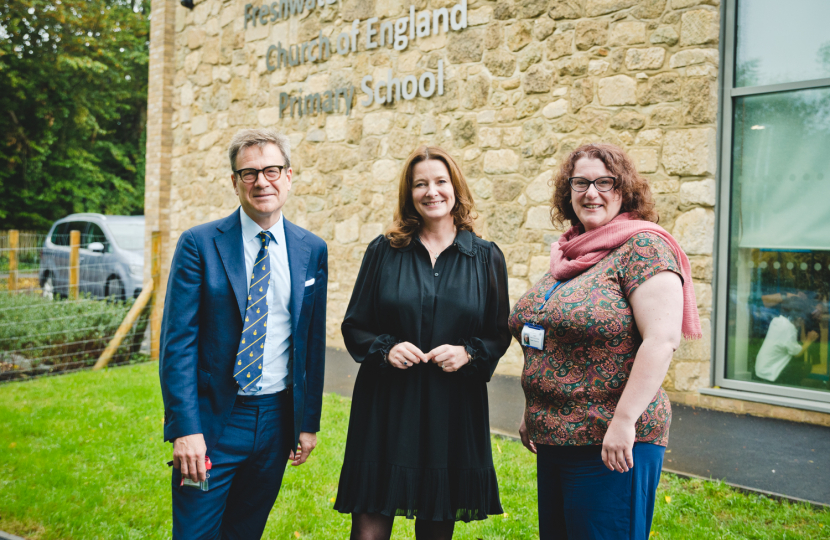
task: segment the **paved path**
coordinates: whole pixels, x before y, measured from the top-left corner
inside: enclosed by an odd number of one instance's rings
[[[778,420],[739,415],[673,404],[673,420],[664,468],[673,472],[719,479],[743,487],[830,505],[830,428]],[[518,377],[496,375],[489,384],[490,419],[492,432],[516,437],[525,401]],[[351,397],[354,380],[359,367],[344,350],[328,349],[325,390]]]

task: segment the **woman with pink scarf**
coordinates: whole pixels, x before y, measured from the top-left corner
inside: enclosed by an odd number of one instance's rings
[[[537,456],[540,539],[648,539],[671,417],[670,402],[661,384],[682,336],[696,340],[701,334],[688,258],[669,233],[656,224],[657,216],[647,180],[637,172],[631,159],[620,148],[609,144],[587,144],[573,151],[563,162],[554,181],[552,220],[560,225],[568,221],[571,226],[551,248],[551,270],[516,303],[509,320],[510,332],[521,342],[525,359],[522,380],[527,405],[520,429],[523,444]]]

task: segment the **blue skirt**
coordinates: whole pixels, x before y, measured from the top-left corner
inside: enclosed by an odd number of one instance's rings
[[[635,443],[633,449],[634,467],[624,474],[607,469],[601,460],[601,446],[556,446],[537,444],[537,470],[540,540],[646,540],[649,536],[655,501],[655,496],[660,477],[665,447],[647,443]]]

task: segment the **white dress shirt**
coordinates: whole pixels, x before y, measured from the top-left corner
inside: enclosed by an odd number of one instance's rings
[[[768,381],[775,381],[793,357],[801,351],[802,347],[798,341],[797,328],[790,320],[783,316],[778,316],[772,320],[761,348],[756,358],[755,371],[757,376]]]
[[[268,305],[267,332],[264,345],[262,377],[246,393],[240,389],[238,393],[244,395],[262,395],[276,393],[288,387],[292,383],[291,370],[291,354],[293,342],[291,331],[291,316],[290,311],[291,283],[283,217],[281,213],[279,220],[268,230],[274,238],[269,245],[268,253],[270,261],[269,284],[266,299]],[[241,208],[240,214],[246,273],[246,292],[249,288],[254,264],[262,244],[258,236],[263,229],[250,218]]]

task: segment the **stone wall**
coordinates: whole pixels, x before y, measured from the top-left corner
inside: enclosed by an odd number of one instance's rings
[[[239,128],[261,126],[274,127],[289,135],[293,145],[294,187],[285,211],[289,219],[326,239],[330,250],[328,344],[342,344],[339,328],[366,245],[390,223],[396,198],[396,183],[403,160],[419,143],[442,145],[459,160],[477,199],[479,233],[500,245],[507,257],[511,298],[515,299],[547,271],[550,245],[561,234],[549,223],[550,178],[561,157],[585,141],[608,141],[626,148],[652,182],[663,226],[672,232],[690,256],[705,339],[681,345],[668,374],[666,388],[685,393],[709,384],[712,257],[714,226],[719,9],[717,0],[469,0],[468,29],[417,40],[402,52],[383,47],[367,52],[361,35],[359,52],[269,73],[264,58],[269,44],[306,41],[322,33],[332,38],[351,27],[353,18],[396,18],[408,14],[409,4],[400,0],[347,0],[278,24],[243,27],[244,0],[201,0],[193,10],[176,8],[172,175],[170,198],[170,238],[194,225],[226,215],[236,208],[225,147]],[[278,93],[290,91],[318,92],[348,83],[359,87],[363,74],[385,79],[389,67],[399,76],[435,69],[442,58],[446,76],[445,95],[365,108],[356,102],[348,118],[343,113],[279,119]],[[501,373],[520,374],[521,351],[515,343],[499,368]],[[416,0],[417,10],[453,6],[457,0]]]

